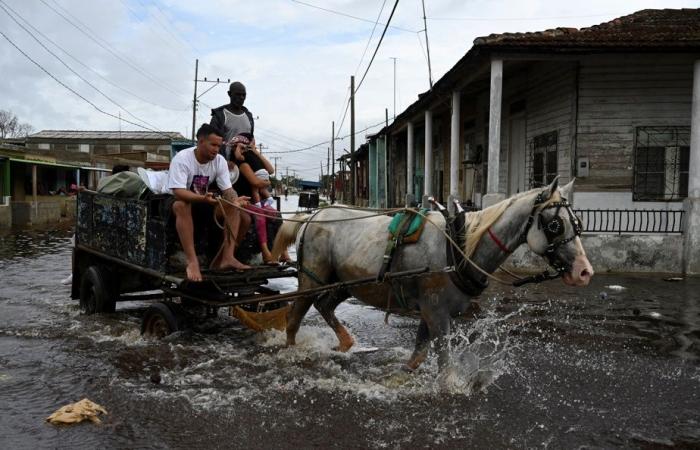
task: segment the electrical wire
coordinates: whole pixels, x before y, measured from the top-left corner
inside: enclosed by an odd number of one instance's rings
[[[399,0],[396,0],[381,36],[378,42],[373,55],[358,85],[355,89],[355,93],[357,93],[370,69],[376,55],[380,47],[387,30],[392,19],[399,2]]]
[[[2,31],[0,31],[0,35],[4,38],[23,55],[30,61],[38,67],[49,76],[62,86],[87,103],[99,112],[103,114],[146,130],[166,136],[171,140],[173,136],[161,131],[153,130],[140,124],[127,120],[105,111],[60,80],[31,57],[24,51]]]
[[[371,33],[364,50],[360,60],[354,74],[356,77],[361,65],[363,61],[369,47],[380,18],[386,4],[386,0],[383,0],[381,7],[374,24]]]
[[[317,9],[334,14],[353,19],[369,23],[374,23],[374,21],[370,19],[363,18],[355,16],[342,12],[325,8],[298,0],[291,0],[292,2],[300,4],[309,7]],[[395,26],[391,26],[391,28],[402,31],[411,33],[415,33],[417,31]],[[387,24],[380,23],[380,25],[385,25]]]
[[[35,27],[20,14],[6,3],[3,2],[6,8],[7,8],[37,34],[60,50],[78,64],[91,72],[115,88],[143,102],[163,109],[180,112],[189,111],[191,108],[174,108],[162,105],[148,100],[129,90],[124,88],[113,82],[98,72],[98,71],[84,63]]]
[[[97,35],[86,25],[57,3],[55,5],[82,25],[82,28],[72,20],[49,4],[48,4],[46,0],[39,0],[46,6],[91,40],[136,71],[153,83],[159,87],[165,89],[178,96],[182,94],[168,86],[165,82],[154,77],[146,72],[135,64],[120,55],[105,42],[105,44],[99,41]],[[89,34],[86,30],[90,30]]]
[[[289,150],[281,151],[265,152],[265,154],[281,154],[296,153],[314,149],[323,145],[327,145],[331,143],[331,139],[314,145],[298,149]],[[361,130],[355,132],[355,135],[359,134],[372,128],[385,124],[385,119],[375,124],[368,126]],[[343,140],[351,136],[348,134],[344,136],[336,138],[336,141]]]
[[[98,88],[76,71],[62,59],[52,51],[45,45],[25,27],[13,16],[10,13],[5,7],[5,1],[0,0],[0,8],[18,25],[43,48],[60,62],[72,73],[100,94],[110,102],[125,112],[130,116],[156,130],[160,131],[157,127],[142,119],[132,113],[114,100]]]

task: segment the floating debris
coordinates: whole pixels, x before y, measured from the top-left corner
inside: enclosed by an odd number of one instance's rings
[[[626,289],[626,287],[619,285],[609,285],[604,287],[613,291],[622,291]]]
[[[107,414],[107,411],[101,406],[85,398],[79,402],[67,405],[62,407],[48,417],[46,420],[53,424],[72,424],[79,423],[85,420],[90,420],[91,422],[99,424],[101,421],[98,417],[99,414]]]

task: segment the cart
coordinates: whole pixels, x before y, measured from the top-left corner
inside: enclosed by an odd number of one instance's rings
[[[245,271],[227,271],[203,270],[203,282],[192,282],[186,279],[183,265],[178,263],[177,256],[181,250],[174,224],[174,217],[167,207],[166,196],[153,196],[142,200],[121,198],[89,191],[83,191],[78,194],[75,245],[73,257],[72,299],[79,299],[81,311],[86,314],[114,312],[118,301],[154,300],[143,316],[141,327],[142,334],[159,337],[191,327],[196,320],[217,315],[218,308],[237,306],[253,312],[262,312],[286,307],[287,300],[269,300],[280,292],[266,286],[271,278],[296,277],[297,273],[293,265],[257,266]],[[196,250],[206,263],[215,253],[221,241],[221,232],[215,226],[213,216],[207,220],[195,221]],[[246,263],[258,248],[252,225],[251,234],[246,237],[236,255]],[[271,239],[279,225],[270,220]]]

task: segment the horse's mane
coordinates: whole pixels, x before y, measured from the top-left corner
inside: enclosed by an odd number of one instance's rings
[[[524,198],[532,196],[541,192],[542,188],[539,188],[517,194],[511,197],[482,210],[467,213],[465,229],[466,237],[464,247],[465,254],[469,257],[471,257],[483,235],[503,214],[506,210],[516,202]],[[542,204],[543,207],[550,203],[561,199],[558,191]]]

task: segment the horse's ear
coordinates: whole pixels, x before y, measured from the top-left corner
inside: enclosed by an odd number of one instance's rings
[[[574,184],[575,178],[568,183],[564,186],[560,188],[561,196],[564,198],[571,200],[572,198]]]
[[[558,188],[558,184],[559,176],[556,176],[552,182],[549,187],[549,191],[550,199],[555,192]]]

